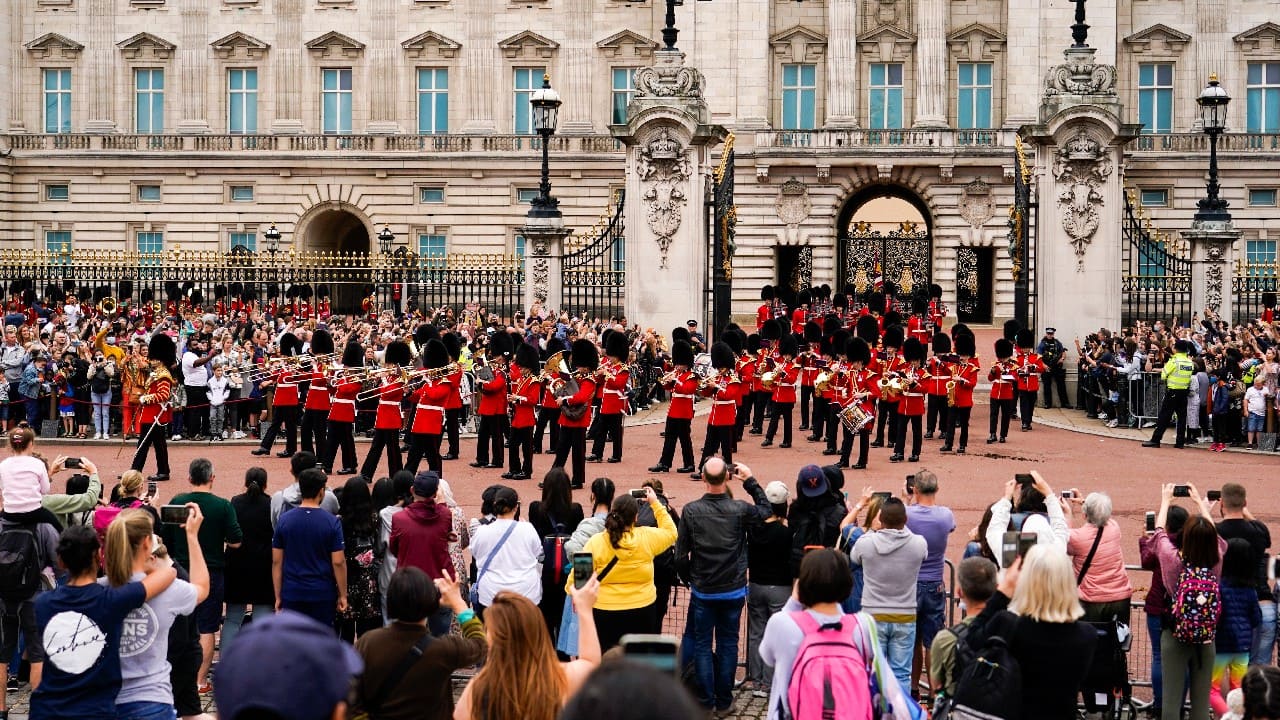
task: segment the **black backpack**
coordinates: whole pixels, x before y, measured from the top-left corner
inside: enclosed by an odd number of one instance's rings
[[[548,520],[551,525],[552,533],[543,537],[543,583],[550,586],[563,586],[567,580],[568,574],[569,558],[564,548],[565,542],[572,537],[572,532],[564,525],[548,514]]]
[[[21,601],[31,599],[41,588],[41,576],[42,564],[39,557],[39,550],[34,528],[30,526],[13,525],[0,532],[0,599],[11,601]]]
[[[936,720],[1006,720],[1020,716],[1022,709],[1022,678],[1019,664],[1009,648],[1005,638],[1013,635],[1012,622],[1006,617],[991,621],[986,628],[971,628],[962,634],[957,633],[956,657],[956,671],[958,675],[955,693],[935,714]]]

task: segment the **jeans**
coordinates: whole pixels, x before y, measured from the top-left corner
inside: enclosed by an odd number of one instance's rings
[[[264,606],[236,603],[227,603],[224,622],[221,633],[221,652],[225,653],[227,649],[241,630],[249,610],[253,610],[255,614],[259,611],[270,614],[274,612],[274,608]]]
[[[786,585],[765,585],[750,583],[747,608],[748,615],[747,648],[747,679],[769,686],[772,682],[773,669],[764,663],[758,651],[765,629],[770,618],[782,609],[791,594],[791,587]]]
[[[176,720],[177,716],[174,706],[170,704],[143,701],[124,703],[116,706],[116,717],[120,720]]]
[[[1275,644],[1276,639],[1277,619],[1276,604],[1272,602],[1260,602],[1261,621],[1254,631],[1249,661],[1249,665],[1269,665],[1272,661],[1272,648]]]
[[[104,435],[109,435],[110,425],[110,413],[111,391],[104,393],[91,393],[91,400],[93,404],[93,424],[95,432]]]
[[[887,622],[876,620],[877,632],[891,670],[904,690],[911,688],[910,679],[915,642],[916,622],[898,623]]]
[[[692,597],[690,610],[693,635],[693,658],[696,678],[698,682],[699,702],[707,709],[726,709],[734,703],[732,693],[737,663],[740,624],[745,598],[726,600],[706,600]],[[908,667],[910,660],[910,651],[908,651]]]
[[[1161,653],[1161,635],[1162,629],[1160,616],[1152,615],[1146,615],[1147,628],[1151,651],[1151,678],[1154,702],[1158,707],[1162,700],[1163,677]]]

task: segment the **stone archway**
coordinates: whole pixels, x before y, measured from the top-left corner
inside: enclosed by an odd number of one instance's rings
[[[356,208],[342,203],[328,203],[314,208],[301,219],[298,225],[297,236],[303,249],[312,252],[320,252],[354,254],[357,259],[352,263],[358,266],[368,266],[359,256],[369,256],[372,252],[372,226],[366,216]],[[334,313],[354,313],[360,311],[360,303],[364,296],[364,286],[371,282],[370,274],[367,271],[329,280],[328,284],[331,293],[332,309]]]
[[[901,310],[909,311],[911,296],[927,297],[932,278],[932,217],[926,202],[911,190],[892,184],[868,185],[854,193],[846,200],[837,216],[837,277],[839,286],[853,285],[858,295],[880,288],[897,296]]]

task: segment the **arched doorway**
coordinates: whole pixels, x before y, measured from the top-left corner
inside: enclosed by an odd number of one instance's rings
[[[932,278],[931,216],[928,207],[921,198],[905,188],[894,185],[874,185],[860,190],[846,201],[837,218],[838,256],[837,278],[841,287],[851,284],[858,297],[878,289],[895,297],[900,312],[910,312],[912,297],[927,297]]]
[[[299,225],[299,234],[307,251],[355,255],[355,260],[343,260],[358,267],[367,267],[367,262],[360,256],[368,256],[371,251],[370,228],[361,217],[351,210],[339,207],[327,207],[317,211]],[[340,272],[341,277],[330,278],[327,283],[331,293],[332,309],[334,313],[359,313],[365,285],[371,282],[368,271],[358,273]]]

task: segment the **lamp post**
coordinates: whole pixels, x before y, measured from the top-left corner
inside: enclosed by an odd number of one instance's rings
[[[533,128],[542,139],[542,157],[541,176],[538,195],[532,202],[527,217],[532,218],[561,218],[561,213],[558,208],[558,201],[551,196],[551,186],[549,176],[549,141],[556,129],[558,118],[558,110],[562,103],[559,95],[550,85],[549,75],[544,74],[542,87],[534,91],[530,96]]]
[[[274,259],[279,250],[279,245],[282,235],[274,222],[263,235],[267,242],[267,250]]]
[[[381,254],[389,256],[392,252],[392,247],[396,237],[390,229],[388,224],[384,224],[384,228],[378,233],[377,237]]]
[[[1232,219],[1227,209],[1229,203],[1219,195],[1220,187],[1218,180],[1217,146],[1218,138],[1224,131],[1226,126],[1227,109],[1230,99],[1225,89],[1221,87],[1216,74],[1212,74],[1207,85],[1196,100],[1199,105],[1203,131],[1208,135],[1210,143],[1210,154],[1209,171],[1205,197],[1198,202],[1198,210],[1194,217],[1194,221],[1227,223]]]

